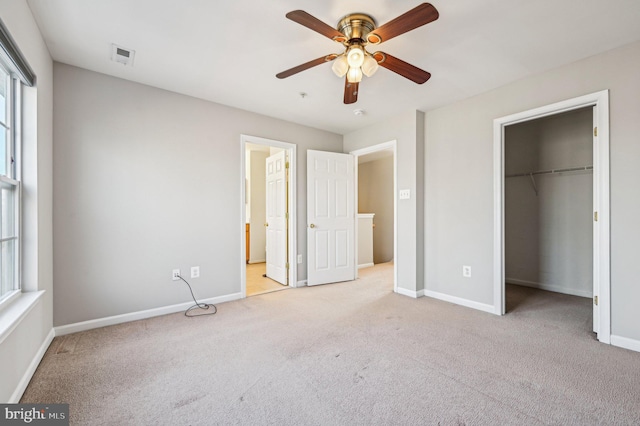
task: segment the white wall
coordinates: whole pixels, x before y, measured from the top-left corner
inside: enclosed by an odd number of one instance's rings
[[[636,183],[640,181],[640,170],[637,166],[640,150],[637,136],[640,132],[640,79],[636,76],[640,65],[640,43],[636,43],[510,84],[481,95],[429,112],[426,117],[426,152],[425,159],[426,181],[426,288],[446,294],[489,305],[493,303],[493,119],[605,89],[610,89],[611,245],[611,286],[612,334],[640,341],[640,311],[636,308],[640,297],[640,286],[636,285],[640,270],[640,263],[637,259],[637,243],[640,239],[640,228],[637,223],[640,212],[640,194]],[[472,278],[462,278],[461,265],[472,265]]]
[[[534,175],[537,194],[529,176],[506,177],[505,182],[505,270],[507,282],[591,298],[593,294],[593,224],[592,220],[593,198],[593,172],[584,171],[555,174]],[[520,174],[541,170],[593,166],[592,146],[593,108],[586,108],[550,117],[509,126],[505,130],[505,175]]]
[[[394,244],[393,240],[394,224],[393,160],[393,156],[388,156],[372,161],[368,161],[358,165],[358,203],[359,213],[375,213],[374,221],[375,227],[373,231],[373,260],[375,264],[393,261]]]
[[[185,274],[190,266],[201,266],[201,278],[192,281],[195,295],[204,298],[241,293],[240,272],[244,260],[240,259],[240,244],[244,244],[244,224],[239,223],[244,202],[240,200],[241,177],[241,133],[297,144],[298,186],[298,251],[306,259],[306,149],[317,149],[341,152],[341,136],[61,64],[54,63],[55,108],[54,119],[54,179],[55,271],[54,322],[56,326],[186,302],[191,298],[186,286],[170,280],[171,269],[180,268]],[[298,280],[306,278],[306,263],[298,268]]]
[[[423,289],[424,219],[423,215],[424,203],[424,112],[409,110],[397,116],[360,130],[344,135],[344,153],[394,140],[397,141],[397,185],[399,189],[409,189],[411,193],[411,199],[398,200],[397,209],[398,234],[397,239],[398,252],[396,262],[399,291],[413,295]]]
[[[52,329],[53,258],[52,251],[52,93],[52,61],[27,4],[22,0],[0,0],[0,15],[4,23],[37,76],[37,87],[25,89],[23,95],[24,110],[22,159],[23,177],[22,197],[23,233],[22,238],[23,248],[22,253],[23,289],[27,291],[44,290],[45,294],[29,313],[0,345],[0,401],[5,402],[9,400],[23,380],[29,380],[29,367]]]

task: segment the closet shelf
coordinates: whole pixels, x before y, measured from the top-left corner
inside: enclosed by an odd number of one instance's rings
[[[559,169],[543,170],[525,173],[521,173],[508,175],[504,176],[507,178],[529,176],[545,174],[554,174],[567,172],[582,171],[586,171],[593,170],[593,165],[578,167],[565,168]]]

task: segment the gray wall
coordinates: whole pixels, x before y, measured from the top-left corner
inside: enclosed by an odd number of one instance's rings
[[[55,62],[54,67],[54,225],[55,281],[54,322],[56,326],[186,302],[190,299],[187,287],[170,279],[171,270],[179,267],[185,274],[191,266],[200,265],[201,277],[191,282],[199,299],[239,293],[241,264],[239,244],[244,244],[244,224],[239,223],[244,204],[240,199],[241,175],[241,133],[297,144],[298,252],[306,259],[306,149],[316,149],[339,152],[343,149],[341,136],[65,65]],[[306,278],[306,263],[298,268],[298,279]]]
[[[443,293],[490,305],[493,301],[493,119],[605,89],[610,89],[611,245],[611,282],[612,334],[640,341],[640,311],[636,308],[640,296],[640,286],[636,285],[640,270],[640,263],[637,259],[637,243],[640,239],[640,226],[636,223],[640,213],[640,193],[635,182],[640,182],[640,168],[636,165],[640,154],[638,138],[640,131],[640,80],[636,77],[640,65],[640,43],[636,43],[516,82],[475,97],[429,112],[426,117],[426,288]],[[461,265],[472,265],[473,278],[462,278]]]
[[[593,224],[592,220],[593,198],[593,173],[584,171],[567,173],[534,175],[538,193],[536,193],[529,176],[506,177],[505,182],[505,269],[507,282],[541,288],[547,290],[587,297],[593,297]],[[505,129],[505,171],[506,176],[542,170],[589,166],[593,165],[592,146],[593,108],[587,108],[546,118],[509,126]]]
[[[393,260],[394,204],[393,179],[393,155],[378,159],[358,164],[358,205],[359,213],[374,213],[373,248],[374,264],[388,262]]]
[[[397,189],[410,189],[412,198],[404,200],[398,200],[397,209],[398,219],[397,239],[398,251],[397,258],[395,263],[398,276],[398,288],[413,292],[418,292],[423,289],[424,221],[423,213],[424,205],[424,181],[423,177],[424,159],[424,112],[409,110],[397,116],[357,131],[344,135],[344,152],[348,152],[395,140],[397,144]]]
[[[11,397],[52,328],[53,259],[52,248],[52,103],[53,90],[51,58],[25,0],[0,0],[0,16],[37,76],[37,88],[26,88],[23,92],[23,108],[26,112],[23,118],[22,175],[22,284],[25,291],[45,290],[43,297],[0,345],[0,401],[5,402]]]

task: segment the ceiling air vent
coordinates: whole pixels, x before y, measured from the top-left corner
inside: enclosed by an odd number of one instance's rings
[[[130,49],[125,48],[112,44],[111,60],[122,64],[126,66],[132,66],[135,54],[135,51]]]

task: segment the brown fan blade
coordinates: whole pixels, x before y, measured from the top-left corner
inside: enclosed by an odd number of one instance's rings
[[[429,3],[422,3],[422,4],[379,27],[375,29],[367,35],[367,41],[372,44],[376,44],[380,43],[424,25],[438,19],[439,14],[435,7]]]
[[[380,66],[384,67],[418,84],[423,84],[431,77],[430,73],[425,71],[399,59],[383,52],[375,52],[373,56]]]
[[[280,79],[283,79],[315,66],[334,60],[338,55],[336,54],[330,54],[305,63],[297,66],[285,71],[279,73],[275,76]]]
[[[350,83],[345,77],[344,104],[351,104],[356,102],[358,95],[359,83]]]
[[[347,40],[345,36],[334,28],[323,22],[306,12],[301,10],[296,10],[286,14],[287,18],[321,34],[333,40],[341,43]]]

